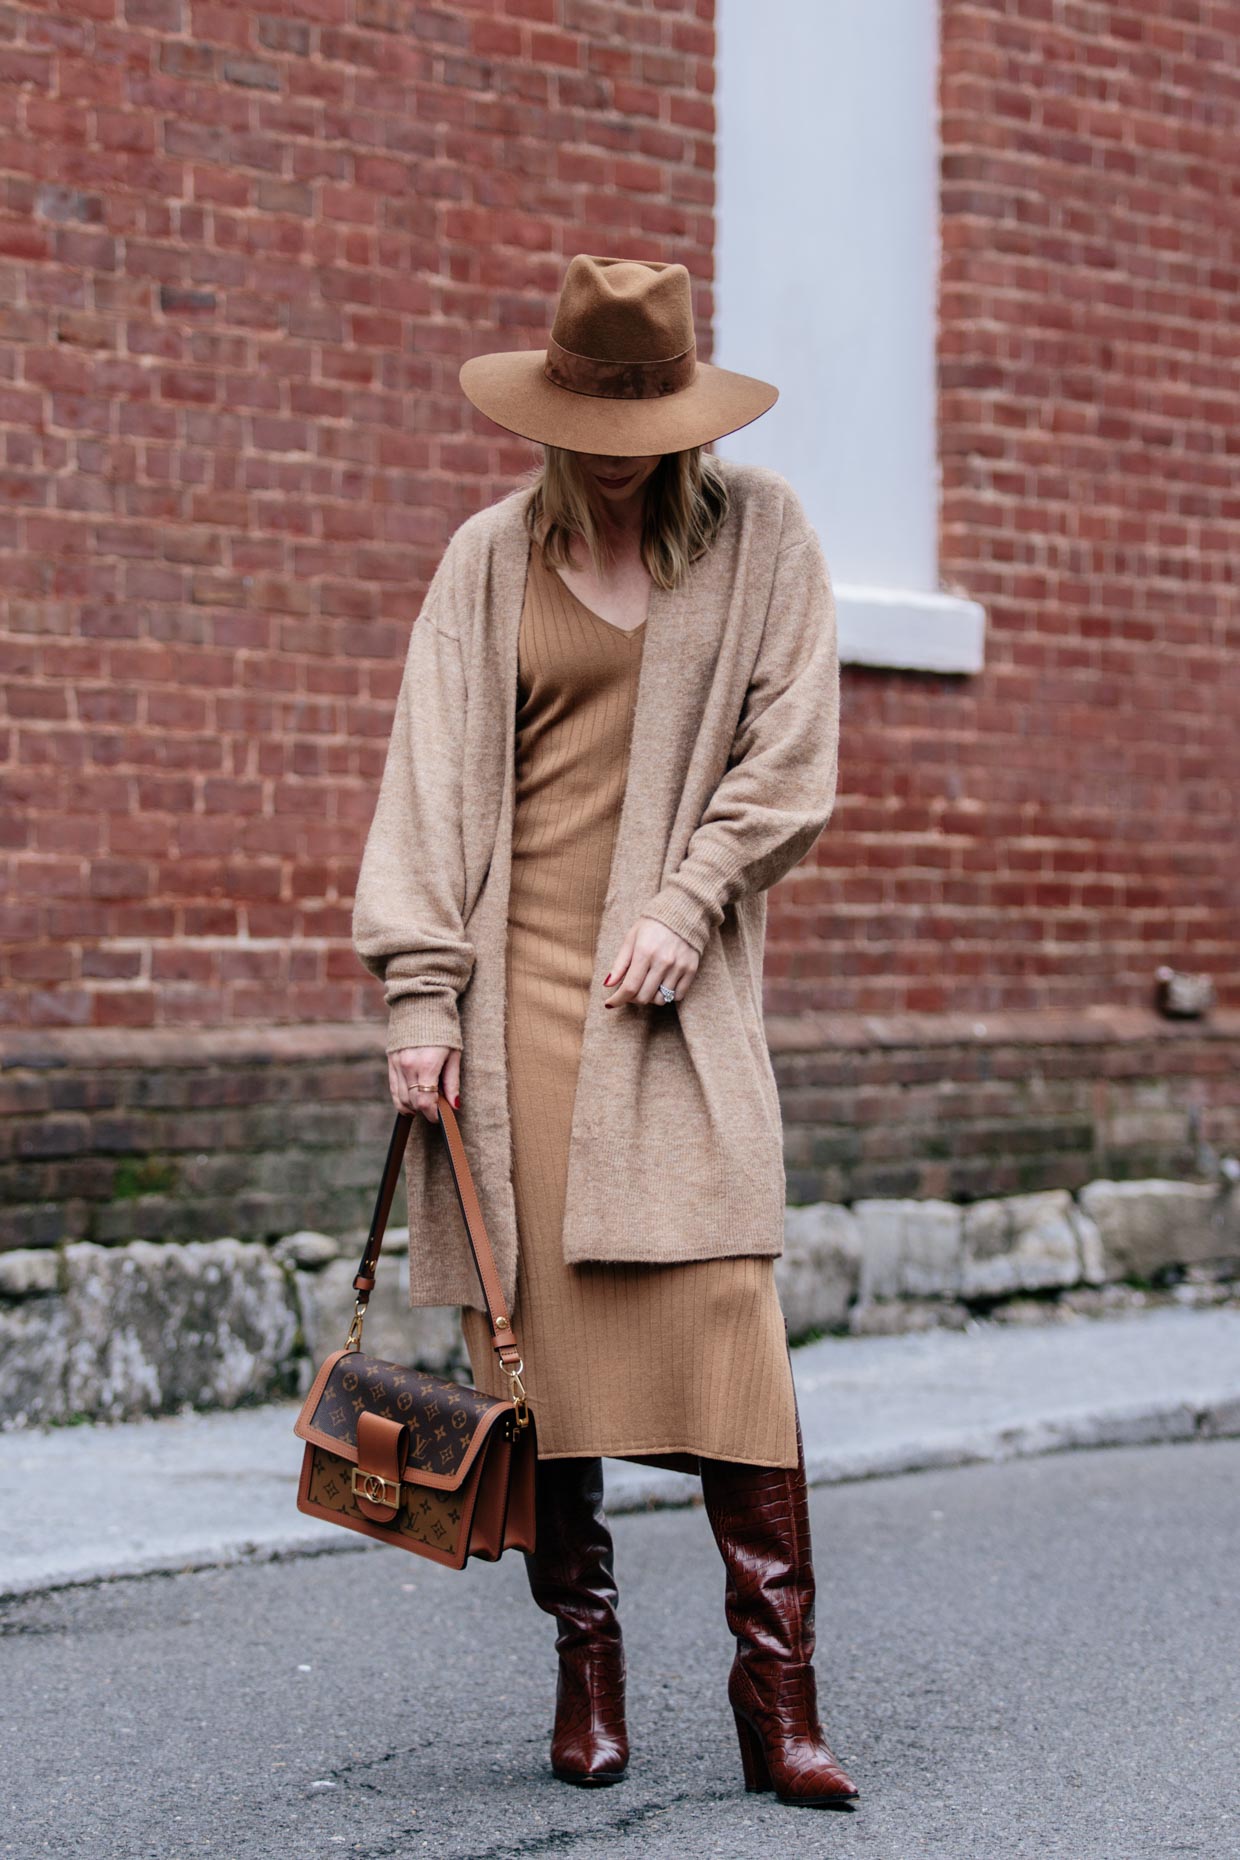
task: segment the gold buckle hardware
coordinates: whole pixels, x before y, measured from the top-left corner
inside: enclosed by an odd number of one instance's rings
[[[511,1367],[501,1363],[501,1367],[509,1379],[511,1396],[513,1404],[515,1424],[518,1429],[524,1429],[528,1423],[528,1409],[526,1391],[521,1378],[521,1373],[524,1367],[523,1359],[519,1358],[517,1366]]]
[[[356,1464],[351,1467],[351,1487],[354,1495],[363,1497],[375,1504],[400,1505],[400,1484],[372,1472],[364,1472]]]
[[[345,1351],[360,1350],[361,1346],[363,1324],[366,1308],[366,1303],[358,1297],[355,1301],[355,1310],[346,1341]]]

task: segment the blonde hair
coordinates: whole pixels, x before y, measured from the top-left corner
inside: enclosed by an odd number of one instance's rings
[[[710,548],[729,509],[729,493],[717,460],[700,446],[663,455],[645,485],[641,548],[642,559],[654,583],[664,589],[679,587],[691,563]],[[574,451],[544,444],[542,464],[533,468],[528,481],[527,528],[540,541],[547,563],[558,568],[573,566],[570,550],[574,537],[584,540],[597,573],[601,575],[611,558],[611,549],[596,522],[584,479]]]

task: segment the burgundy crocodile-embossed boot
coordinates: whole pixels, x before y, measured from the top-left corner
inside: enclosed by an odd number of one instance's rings
[[[797,1415],[798,1464],[795,1469],[768,1468],[701,1458],[704,1505],[726,1567],[725,1614],[737,1645],[727,1689],[735,1718],[747,1790],[773,1790],[782,1803],[836,1807],[857,1799],[859,1792],[828,1745],[818,1716],[813,1662],[815,1591],[802,1437]]]
[[[623,1780],[630,1754],[625,1715],[625,1659],[617,1610],[618,1595],[613,1572],[613,1546],[603,1507],[602,1458],[538,1459],[536,1466],[536,1551],[524,1555],[531,1591],[538,1606],[558,1619],[559,1668],[550,1764],[559,1779],[582,1786],[600,1786]]]

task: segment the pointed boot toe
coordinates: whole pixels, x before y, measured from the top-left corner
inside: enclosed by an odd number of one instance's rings
[[[744,1674],[734,1670],[729,1686],[747,1791],[773,1791],[779,1801],[789,1805],[824,1807],[842,1806],[859,1800],[859,1790],[826,1741],[817,1717],[813,1674],[786,1668],[757,1690]]]
[[[585,1787],[600,1787],[622,1781],[627,1773],[629,1747],[624,1712],[625,1665],[622,1646],[617,1642],[596,1644],[562,1650],[551,1758],[552,1769],[559,1780]]]
[[[819,1718],[814,1666],[816,1585],[813,1567],[803,1446],[798,1415],[796,1467],[760,1468],[737,1462],[701,1461],[705,1508],[725,1565],[725,1613],[737,1645],[728,1684],[747,1791],[772,1790],[780,1801],[795,1806],[841,1806],[859,1800],[859,1791],[827,1743]]]
[[[606,1786],[624,1779],[630,1754],[625,1717],[625,1659],[617,1605],[612,1542],[604,1513],[602,1458],[539,1460],[536,1473],[537,1549],[525,1557],[531,1591],[538,1606],[556,1618],[559,1664],[550,1765],[558,1780],[586,1787]]]

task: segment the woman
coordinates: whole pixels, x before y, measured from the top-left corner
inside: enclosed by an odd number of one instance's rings
[[[766,889],[813,846],[834,805],[839,675],[833,604],[822,550],[790,485],[777,472],[707,456],[701,448],[769,409],[778,392],[765,382],[697,362],[686,267],[579,255],[568,266],[547,350],[473,357],[459,375],[466,397],[491,419],[545,447],[535,479],[469,519],[452,536],[414,626],[381,789],[359,876],[353,935],[361,960],[386,983],[390,1092],[397,1107],[435,1121],[438,1088],[458,1107],[520,1348],[538,1432],[537,1550],[525,1559],[535,1602],[558,1619],[559,1670],[551,1766],[566,1782],[615,1783],[626,1772],[625,1665],[602,1483],[603,1455],[694,1470],[726,1569],[726,1618],[738,1643],[729,1683],[747,1786],[794,1802],[839,1804],[858,1794],[825,1742],[814,1705],[814,1592],[802,1441],[773,1261],[782,1248],[785,1185],[779,1106],[762,1024],[761,981]],[[477,1387],[505,1396],[439,1144],[409,1146],[411,1300],[459,1306]]]

